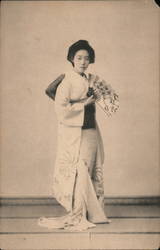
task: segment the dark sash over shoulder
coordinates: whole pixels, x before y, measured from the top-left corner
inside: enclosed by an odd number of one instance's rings
[[[62,74],[57,78],[49,85],[45,91],[45,92],[48,96],[54,100],[55,100],[55,97],[57,88],[64,78],[65,76],[65,74]]]

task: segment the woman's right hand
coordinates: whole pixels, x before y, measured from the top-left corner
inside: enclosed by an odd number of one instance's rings
[[[84,106],[88,106],[87,105],[95,103],[96,100],[92,94],[91,96],[87,98],[84,102]]]

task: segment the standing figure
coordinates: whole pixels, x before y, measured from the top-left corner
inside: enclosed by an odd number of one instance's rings
[[[53,195],[57,200],[66,210],[66,215],[59,217],[55,217],[47,218],[43,217],[39,219],[39,225],[51,228],[63,228],[68,230],[77,231],[85,230],[89,228],[95,227],[97,223],[109,223],[110,221],[106,216],[104,210],[104,198],[103,175],[104,152],[103,145],[96,119],[96,107],[95,103],[99,97],[96,93],[91,91],[89,78],[90,74],[84,74],[90,64],[95,62],[95,53],[93,49],[86,40],[80,40],[70,46],[67,58],[72,63],[72,68],[70,72],[66,72],[61,83],[58,85],[55,97],[55,109],[58,121],[58,147],[55,165],[53,181]]]

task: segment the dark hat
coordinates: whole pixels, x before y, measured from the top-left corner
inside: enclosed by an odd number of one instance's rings
[[[68,51],[67,60],[71,62],[72,64],[72,61],[76,52],[80,50],[87,50],[89,54],[89,57],[90,63],[94,63],[95,59],[95,53],[93,49],[89,44],[88,41],[84,40],[80,40],[70,46]]]

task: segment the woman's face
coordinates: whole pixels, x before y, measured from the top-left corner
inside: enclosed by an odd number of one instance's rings
[[[80,50],[76,52],[73,59],[74,70],[78,73],[80,73],[78,74],[85,73],[83,72],[87,69],[90,62],[89,59],[89,55],[88,51],[84,50]]]

